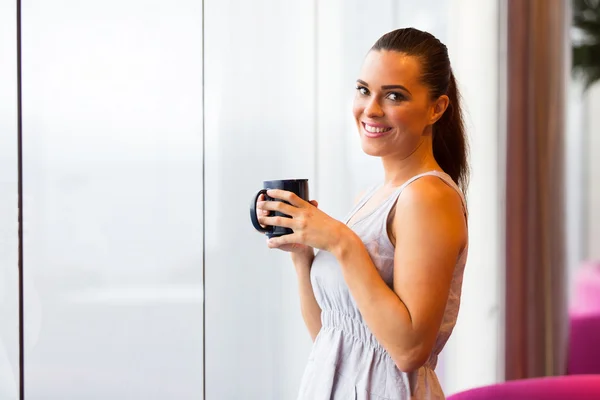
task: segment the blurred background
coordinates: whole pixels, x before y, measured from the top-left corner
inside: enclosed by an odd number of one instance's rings
[[[294,269],[287,254],[267,249],[263,238],[253,230],[248,217],[249,200],[266,179],[309,178],[311,195],[328,214],[341,219],[361,190],[380,179],[381,164],[362,153],[350,112],[355,80],[365,54],[378,37],[395,28],[412,26],[432,33],[447,45],[463,98],[470,141],[472,177],[468,194],[471,243],[457,328],[442,355],[437,371],[446,394],[512,379],[568,373],[570,322],[574,307],[589,308],[600,289],[589,286],[600,279],[600,9],[599,0],[369,0],[227,0],[24,0],[0,0],[0,399],[208,399],[294,399],[312,343],[301,319]],[[19,195],[22,202],[22,227],[18,222]],[[23,297],[22,322],[19,309],[19,293]]]

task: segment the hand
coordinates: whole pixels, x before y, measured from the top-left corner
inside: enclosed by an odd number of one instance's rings
[[[316,203],[305,201],[292,192],[275,189],[266,192],[270,197],[288,202],[289,204],[279,201],[259,201],[257,208],[270,211],[277,211],[293,218],[269,216],[261,212],[259,216],[259,222],[266,225],[286,227],[292,229],[295,233],[269,239],[268,244],[269,248],[289,249],[291,245],[302,245],[327,251],[331,251],[338,242],[339,236],[349,229],[339,221],[329,216],[317,208]]]
[[[314,255],[314,251],[312,247],[303,244],[297,243],[289,243],[277,247],[279,250],[286,251],[293,254],[305,255],[311,259]],[[262,193],[258,198],[256,205],[256,213],[261,227],[265,228],[270,224],[266,223],[263,223],[265,217],[268,217],[272,212],[265,208],[265,197]],[[311,200],[309,203],[318,208],[319,204],[316,200]]]

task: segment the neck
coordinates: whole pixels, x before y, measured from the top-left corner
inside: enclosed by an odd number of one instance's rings
[[[385,175],[385,185],[395,187],[404,183],[405,181],[418,174],[433,170],[441,170],[433,155],[431,135],[425,135],[422,140],[423,140],[415,150],[408,156],[391,155],[382,158]]]

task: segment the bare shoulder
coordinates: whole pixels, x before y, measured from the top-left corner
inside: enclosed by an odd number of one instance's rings
[[[431,232],[446,232],[461,245],[466,242],[467,232],[465,213],[461,197],[456,190],[441,179],[434,176],[425,176],[413,182],[405,188],[399,197],[396,206],[396,212],[394,218],[394,231],[401,235],[401,231],[420,229],[425,229]]]
[[[464,213],[461,196],[455,189],[441,179],[435,176],[424,176],[413,182],[405,188],[399,197],[397,205],[400,207],[407,207],[415,211],[422,208],[429,209],[434,208],[457,212],[460,216]]]

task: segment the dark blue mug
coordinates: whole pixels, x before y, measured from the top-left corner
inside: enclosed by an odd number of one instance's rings
[[[263,189],[259,190],[253,198],[250,205],[250,215],[251,221],[255,229],[260,232],[265,234],[269,238],[281,236],[293,233],[293,230],[289,228],[274,226],[266,226],[264,229],[260,224],[258,220],[256,204],[261,194],[264,194],[266,201],[279,201],[288,202],[278,199],[273,199],[266,194],[267,190],[272,189],[279,189],[295,193],[297,195],[305,201],[309,201],[309,194],[308,179],[291,179],[287,180],[271,180],[263,182]],[[290,218],[292,218],[289,216],[276,211],[271,213],[270,216],[280,216]]]

